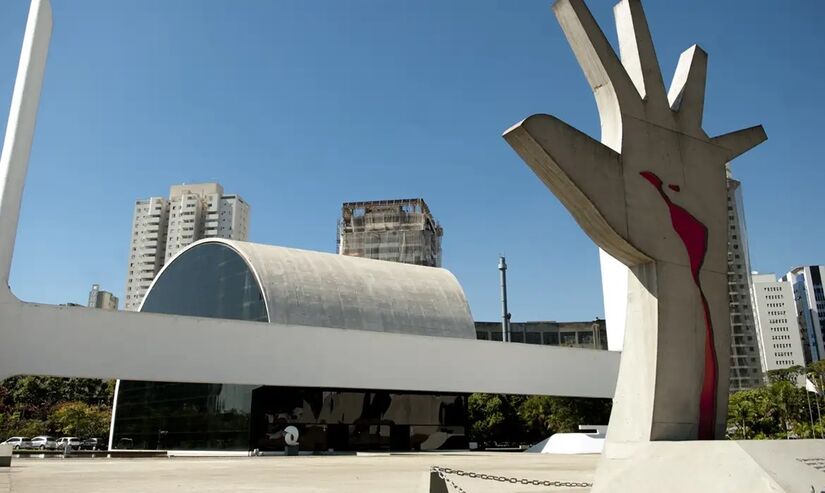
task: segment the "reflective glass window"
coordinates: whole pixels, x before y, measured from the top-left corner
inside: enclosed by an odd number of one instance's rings
[[[168,265],[147,294],[141,311],[145,312],[197,316],[228,319],[268,322],[263,294],[246,262],[232,249],[225,245],[216,243],[206,243],[190,250]]]

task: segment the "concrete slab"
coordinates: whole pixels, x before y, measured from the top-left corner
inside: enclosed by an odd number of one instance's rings
[[[668,493],[688,493],[718,491],[729,493],[760,493],[825,492],[825,440],[793,440],[725,441],[652,442],[632,443],[608,442],[596,476],[593,492],[613,493],[617,492],[658,493],[666,484]]]
[[[117,491],[121,493],[144,492],[262,492],[318,493],[323,492],[378,492],[419,493],[423,479],[433,465],[503,476],[516,476],[530,479],[592,482],[599,455],[559,456],[544,454],[504,453],[468,453],[442,454],[420,453],[382,456],[310,456],[286,457],[132,459],[19,459],[0,473],[0,492],[39,492],[60,489],[90,493]],[[506,493],[585,492],[589,489],[546,488],[453,477],[455,483],[471,493],[500,492]]]

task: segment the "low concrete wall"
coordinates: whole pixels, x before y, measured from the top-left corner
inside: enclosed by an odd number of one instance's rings
[[[95,451],[89,450],[72,450],[66,458],[141,458],[164,457],[168,456],[166,450],[111,450],[113,451],[99,450]],[[13,455],[18,458],[37,458],[41,459],[48,458],[64,458],[63,450],[18,450],[13,452]]]
[[[0,467],[10,467],[12,455],[12,450],[13,450],[11,445],[0,445]]]

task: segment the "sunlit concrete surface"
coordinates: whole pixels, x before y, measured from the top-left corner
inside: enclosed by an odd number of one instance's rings
[[[432,464],[497,475],[515,476],[539,480],[592,481],[598,455],[567,456],[517,453],[469,453],[437,454],[427,453],[392,455],[350,456],[322,456],[230,458],[111,459],[15,459],[11,468],[0,472],[0,492],[82,491],[88,493],[117,491],[121,493],[136,492],[285,492],[304,493],[335,492],[422,492],[422,477]],[[538,487],[454,477],[457,484],[470,493],[495,492],[587,492],[587,488]]]

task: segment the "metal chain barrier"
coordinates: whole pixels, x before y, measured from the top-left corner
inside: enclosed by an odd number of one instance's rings
[[[540,480],[512,477],[498,476],[472,472],[436,466],[432,466],[431,470],[437,473],[439,477],[455,489],[458,493],[468,493],[447,476],[452,475],[474,479],[494,481],[505,483],[537,486],[558,487],[578,487],[585,488],[592,487],[592,483],[583,482],[561,481]]]

